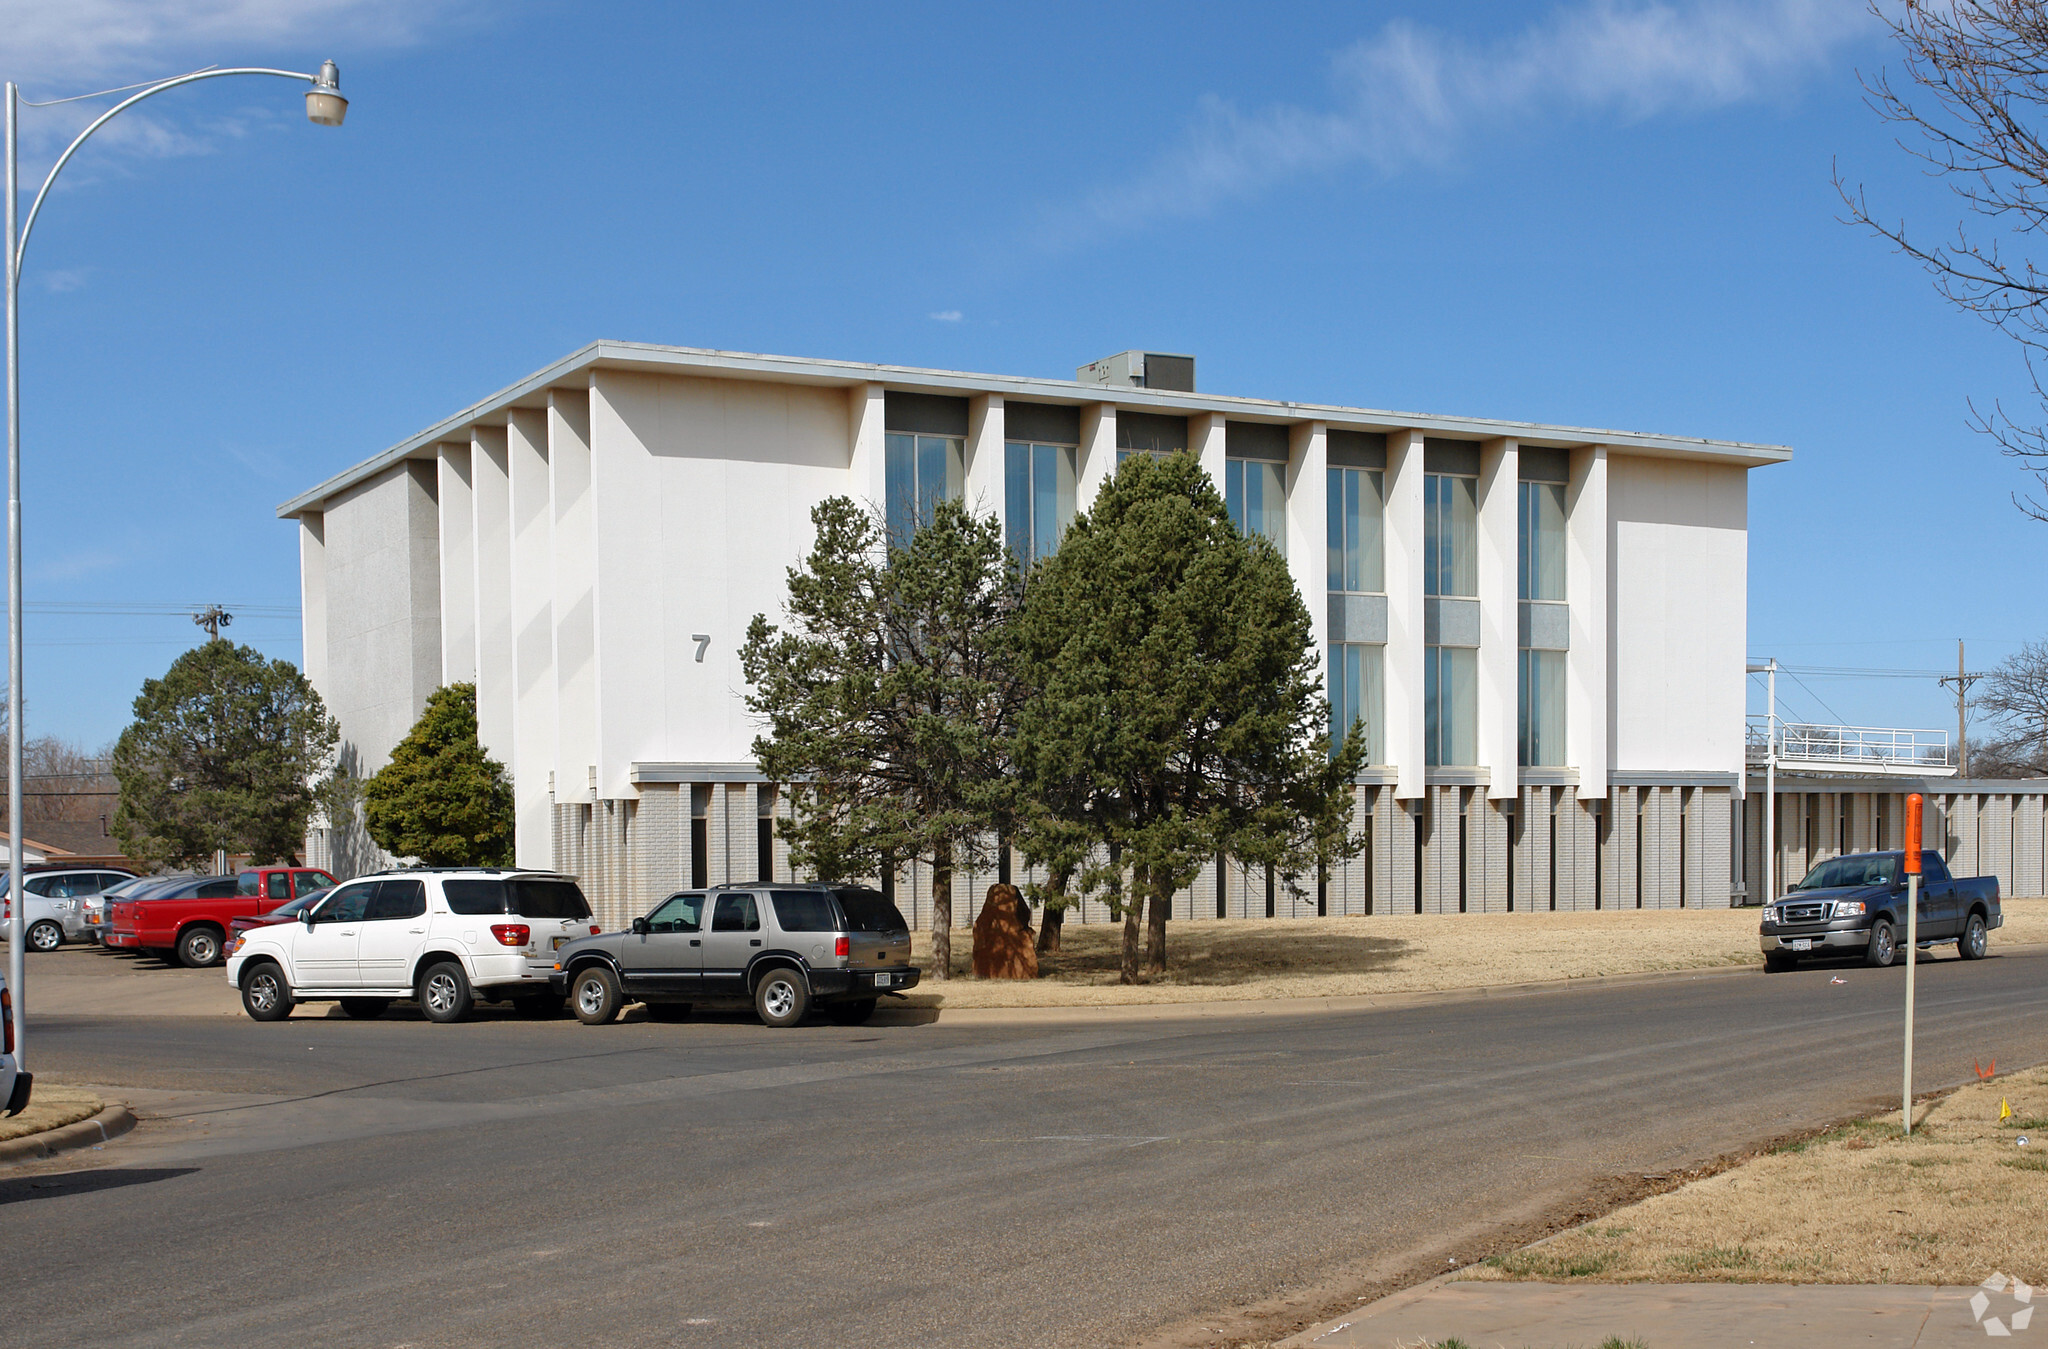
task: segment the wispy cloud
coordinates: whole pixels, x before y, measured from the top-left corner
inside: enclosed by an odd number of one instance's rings
[[[955,309],[933,312],[928,315],[931,320],[946,323],[958,323],[962,321],[964,316],[962,311]]]
[[[1548,116],[1599,115],[1634,121],[1674,111],[1704,110],[1776,95],[1878,26],[1855,0],[1650,0],[1591,0],[1552,12],[1511,37],[1483,47],[1401,19],[1335,54],[1330,63],[1331,96],[1324,107],[1277,104],[1247,113],[1222,96],[1204,96],[1184,140],[1122,183],[1101,189],[1049,222],[1046,241],[1057,245],[1101,232],[1202,213],[1225,201],[1249,197],[1301,175],[1362,166],[1385,177],[1420,166],[1442,165],[1485,132]]]

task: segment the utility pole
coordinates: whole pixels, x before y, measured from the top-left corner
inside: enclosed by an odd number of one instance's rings
[[[217,605],[209,605],[207,608],[193,615],[195,625],[205,628],[209,634],[209,640],[217,639],[221,628],[228,626],[232,623],[232,614]]]
[[[1964,654],[1964,640],[1958,638],[1958,670],[1955,676],[1942,678],[1939,682],[1945,687],[1954,686],[1956,693],[1958,710],[1957,749],[1958,778],[1969,777],[1966,732],[1967,693],[1970,687],[1985,676],[1982,672],[1966,673]]]

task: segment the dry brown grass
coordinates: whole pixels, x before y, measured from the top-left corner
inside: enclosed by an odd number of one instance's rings
[[[1975,1284],[1997,1270],[2038,1286],[2048,1279],[2048,1074],[2046,1067],[1971,1085],[1934,1104],[1909,1138],[1901,1132],[1898,1112],[1848,1125],[1623,1209],[1531,1248],[1476,1266],[1470,1276],[1560,1282],[1719,1282]],[[2001,1098],[2009,1099],[2016,1116],[2002,1126],[1997,1119]]]
[[[20,1115],[12,1117],[0,1116],[0,1142],[57,1128],[89,1118],[100,1111],[105,1103],[98,1096],[78,1088],[38,1082],[33,1090],[31,1104]]]
[[[1756,908],[1442,915],[1174,922],[1169,929],[1169,969],[1162,980],[1136,987],[1118,984],[1120,925],[1067,923],[1062,952],[1046,959],[1037,981],[985,981],[971,977],[972,930],[960,929],[953,936],[955,978],[942,984],[929,979],[904,1001],[916,1006],[954,1008],[1147,1004],[1301,997],[1325,998],[1432,991],[1635,973],[1759,965]],[[1993,945],[2048,942],[2048,898],[2006,901],[2007,925],[1992,934]],[[915,958],[930,969],[930,933],[917,933]],[[1936,958],[1955,959],[1952,946]]]

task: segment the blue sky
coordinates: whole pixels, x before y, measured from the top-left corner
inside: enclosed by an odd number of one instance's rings
[[[0,65],[36,99],[215,64],[341,65],[352,112],[340,132],[308,126],[286,81],[224,80],[168,94],[68,167],[27,253],[22,311],[29,729],[100,745],[120,732],[137,688],[198,636],[179,606],[244,605],[230,635],[298,660],[296,539],[277,502],[593,339],[608,338],[1052,376],[1125,347],[1194,351],[1204,390],[1792,444],[1796,459],[1751,476],[1751,651],[1808,667],[1953,668],[1958,636],[1980,669],[2048,631],[2048,605],[2029,583],[2048,536],[2008,503],[2031,482],[1967,426],[1967,399],[2026,402],[2025,369],[2011,341],[1940,302],[1919,270],[1838,219],[1830,165],[1928,234],[1953,228],[1956,204],[1917,172],[1862,102],[1856,76],[1896,60],[1883,32],[1847,0],[1528,4],[887,6],[172,0],[0,1]],[[1931,680],[1804,676],[1780,689],[1787,715],[1868,724],[1952,726],[1954,706]],[[83,106],[24,111],[25,176],[37,182]]]

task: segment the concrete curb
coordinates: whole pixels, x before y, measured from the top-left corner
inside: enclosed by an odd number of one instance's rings
[[[106,1142],[133,1129],[138,1121],[125,1105],[111,1104],[91,1118],[44,1132],[0,1142],[0,1165],[51,1157],[61,1152]]]

